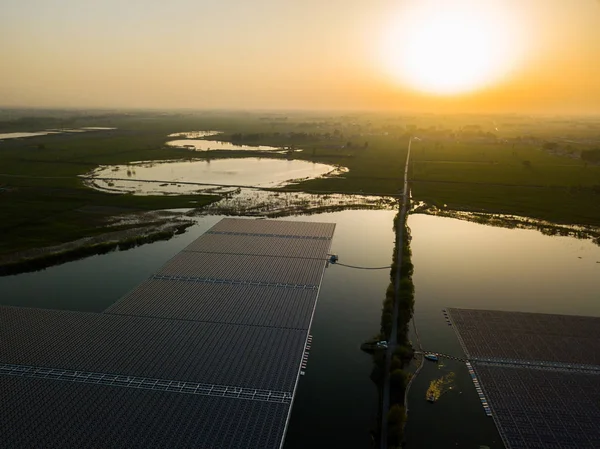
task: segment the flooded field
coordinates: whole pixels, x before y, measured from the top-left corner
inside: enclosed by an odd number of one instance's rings
[[[216,135],[221,134],[221,132],[219,131],[189,131],[187,132],[180,132],[169,134],[168,137],[183,137],[189,139],[195,139]]]
[[[224,142],[216,140],[210,140],[187,138],[189,139],[180,139],[166,142],[167,145],[180,148],[186,148],[195,151],[243,151],[266,152],[281,152],[286,151],[282,148],[262,145],[251,146],[253,145],[241,145],[228,142]],[[202,131],[197,132],[171,134],[169,137],[174,137],[184,135],[187,137],[204,137],[219,134],[218,132]]]
[[[211,186],[254,187],[279,187],[310,179],[325,176],[335,176],[343,170],[330,165],[294,160],[256,158],[245,158],[241,159],[229,159],[205,160],[148,162],[125,165],[101,167],[86,176],[87,184],[100,190],[115,192],[124,192],[138,194],[184,194],[204,192]]]
[[[32,137],[36,137],[50,135],[54,134],[75,133],[80,133],[92,131],[112,130],[117,128],[99,127],[81,127],[83,128],[69,129],[50,129],[42,131],[30,132],[20,132],[0,133],[0,140],[16,139]]]
[[[14,139],[41,136],[60,133],[56,131],[42,131],[40,132],[20,132],[4,133],[0,133],[0,140],[10,139]]]
[[[247,216],[267,216],[272,217],[300,213],[311,213],[349,209],[360,209],[391,210],[397,207],[397,199],[393,197],[341,194],[332,194],[324,195],[296,192],[284,192],[253,189],[234,189],[221,200],[211,204],[202,209],[197,213],[202,214],[206,213]],[[213,190],[213,194],[221,192]]]

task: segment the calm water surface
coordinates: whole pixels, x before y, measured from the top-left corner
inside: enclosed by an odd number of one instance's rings
[[[242,158],[238,159],[226,159],[183,161],[169,161],[100,167],[92,173],[95,178],[113,179],[111,181],[94,179],[94,184],[96,188],[118,191],[132,191],[143,194],[153,194],[158,192],[169,193],[188,193],[196,191],[203,186],[190,184],[166,185],[171,182],[196,183],[220,185],[237,185],[259,187],[270,187],[286,185],[295,180],[316,178],[336,170],[335,166],[298,160],[275,159],[265,158]],[[159,182],[134,183],[135,180],[148,181],[162,181],[163,185]],[[132,181],[122,181],[126,179]]]
[[[496,228],[454,219],[415,214],[410,216],[408,221],[413,237],[411,244],[414,265],[415,303],[415,320],[424,349],[464,357],[463,353],[452,328],[444,320],[442,308],[454,307],[515,311],[600,316],[600,247],[590,241],[566,237],[552,237],[530,230]],[[492,448],[503,447],[491,418],[487,418],[463,363],[446,361],[446,366],[440,367],[433,363],[427,363],[411,389],[409,399],[410,412],[406,435],[409,448],[437,448],[454,447],[478,449],[481,444]],[[425,402],[425,394],[430,381],[452,371],[456,373],[456,388],[445,395],[435,405]],[[414,331],[411,339],[416,342]]]
[[[22,132],[0,133],[0,140],[13,139],[32,137],[42,136],[54,134],[71,133],[75,133],[91,131],[113,130],[117,128],[99,127],[83,127],[76,129],[51,129],[43,131],[33,132]]]
[[[377,412],[377,390],[369,379],[371,358],[359,350],[361,342],[378,331],[382,301],[389,277],[388,270],[371,271],[350,269],[339,266],[330,266],[325,273],[312,327],[313,342],[305,376],[301,377],[286,441],[285,449],[316,447],[368,448],[370,443],[369,427],[374,424]],[[201,217],[197,224],[185,233],[165,242],[157,242],[127,251],[96,256],[54,267],[38,272],[0,278],[0,302],[5,305],[11,305],[99,312],[106,308],[153,273],[169,259],[222,218],[218,216]],[[288,217],[284,220],[328,222],[337,223],[331,250],[346,264],[369,266],[384,266],[391,262],[394,237],[392,226],[394,211],[345,211],[308,216]]]
[[[256,146],[235,144],[230,142],[225,142],[213,139],[211,140],[199,139],[201,138],[223,134],[219,131],[191,131],[189,132],[170,133],[168,137],[185,137],[185,139],[174,140],[166,142],[167,145],[180,148],[186,148],[195,151],[208,151],[212,150],[229,151],[254,151],[277,152],[282,152],[283,148],[261,145]]]
[[[185,139],[175,140],[167,142],[167,145],[182,148],[187,148],[196,151],[208,151],[212,150],[231,151],[250,151],[281,152],[283,148],[261,145],[255,145],[257,146],[236,144],[229,142],[223,142],[216,140],[192,139]]]
[[[600,316],[600,248],[590,242],[564,237],[547,237],[535,231],[501,229],[447,218],[413,215],[408,218],[411,229],[416,297],[415,317],[423,345],[427,349],[458,355],[463,355],[453,331],[444,321],[441,308],[464,307],[589,315]],[[371,359],[358,349],[361,342],[378,331],[382,301],[389,279],[389,270],[371,271],[330,266],[325,273],[312,327],[313,342],[305,377],[301,377],[284,449],[309,448],[369,448],[369,428],[374,425],[377,414],[377,391],[370,381]],[[167,242],[157,242],[127,251],[97,256],[32,273],[0,278],[1,304],[100,312],[153,273],[169,259],[223,217],[216,216],[198,218],[198,224]],[[414,384],[410,395],[410,418],[406,429],[409,448],[477,448],[481,445],[502,448],[492,420],[486,417],[463,364],[449,362],[444,367],[428,363]],[[390,264],[394,237],[392,226],[394,211],[346,211],[308,216],[289,217],[284,220],[337,222],[332,249],[344,264],[365,266],[381,266]],[[451,371],[456,373],[456,388],[432,405],[424,400],[429,381]]]

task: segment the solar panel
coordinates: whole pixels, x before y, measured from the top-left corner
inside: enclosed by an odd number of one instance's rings
[[[507,448],[590,448],[600,447],[600,384],[600,318],[541,314],[461,309],[449,309],[449,313],[460,341],[478,378],[499,431]]]
[[[170,392],[68,382],[46,379],[0,376],[0,389],[2,396],[0,403],[0,448],[76,448],[87,447],[100,448],[200,447],[221,448],[279,448],[290,404],[241,400],[234,398],[181,394]]]
[[[598,426],[600,419],[600,371],[583,373],[572,370],[554,370],[547,368],[496,365],[476,362],[474,366],[493,408],[500,432],[510,447],[558,447],[593,448],[600,447],[600,432]]]
[[[305,351],[306,342],[335,225],[264,220],[224,219],[160,268],[154,275],[101,314],[8,307],[0,307],[0,387],[3,393],[0,409],[1,443],[9,447],[222,447],[275,448],[281,445]]]
[[[124,314],[173,319],[183,319],[187,320],[299,329],[308,329],[313,310],[317,297],[318,289],[299,289],[239,284],[176,282],[160,279],[153,279],[144,282],[128,295],[108,309],[106,313]]]
[[[287,221],[263,220],[250,220],[231,218],[224,218],[207,232],[222,232],[250,234],[284,236],[307,237],[332,239],[335,228],[335,224],[331,223],[322,223]]]
[[[238,234],[234,235],[209,232],[205,234],[186,247],[183,251],[191,251],[212,252],[226,254],[241,254],[271,256],[291,258],[312,258],[325,260],[330,246],[330,239],[301,238],[289,235],[285,238],[270,236],[251,235],[247,234],[243,235]]]
[[[168,276],[177,276],[234,281],[295,284],[308,285],[318,285],[326,263],[325,259],[306,259],[238,254],[205,253],[184,251],[178,254],[159,270],[157,274]]]
[[[274,390],[291,391],[294,386],[308,330],[149,318],[145,317],[6,307],[0,310],[1,321],[0,340],[0,363],[4,363],[118,374],[259,388]]]
[[[600,317],[591,317],[480,310],[452,308],[448,309],[467,355],[472,358],[497,358],[511,360],[547,361],[556,363],[600,365]]]

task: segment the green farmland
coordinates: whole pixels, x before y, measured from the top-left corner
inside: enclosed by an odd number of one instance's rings
[[[413,199],[449,209],[514,214],[562,223],[600,226],[600,166],[582,160],[580,153],[596,149],[595,139],[600,140],[597,123],[590,119],[557,121],[525,118],[460,116],[456,117],[421,116],[417,117],[387,114],[281,113],[262,114],[241,112],[182,113],[134,112],[75,113],[71,111],[54,112],[42,111],[35,115],[18,117],[0,113],[0,132],[37,131],[49,128],[96,126],[118,128],[114,130],[58,134],[21,139],[0,141],[0,202],[2,210],[0,254],[65,242],[86,236],[102,233],[107,219],[118,214],[161,209],[199,207],[219,199],[210,195],[140,196],[101,193],[84,186],[79,176],[101,165],[122,164],[144,160],[247,157],[257,155],[246,152],[194,152],[165,146],[169,133],[198,130],[215,130],[224,132],[218,139],[253,145],[269,145],[303,151],[268,155],[272,157],[300,159],[343,166],[349,170],[340,177],[309,180],[287,189],[321,192],[398,194],[410,136],[417,136],[412,145],[410,176]],[[502,131],[496,131],[491,123],[499,123]]]

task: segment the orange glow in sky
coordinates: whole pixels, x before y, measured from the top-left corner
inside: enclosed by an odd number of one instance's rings
[[[173,0],[166,2],[155,0],[84,2],[73,0],[4,0],[0,17],[0,106],[91,107],[351,109],[389,109],[454,112],[600,112],[600,2],[593,0],[385,0],[370,3],[363,0],[282,2],[278,0],[223,0],[217,1]]]
[[[382,47],[382,61],[392,76],[409,86],[425,92],[444,94],[454,94],[476,90],[489,85],[505,76],[520,63],[527,45],[518,14],[507,7],[508,2],[500,0],[481,1],[477,0],[457,0],[451,1],[421,0],[407,2],[400,12],[389,25]]]

